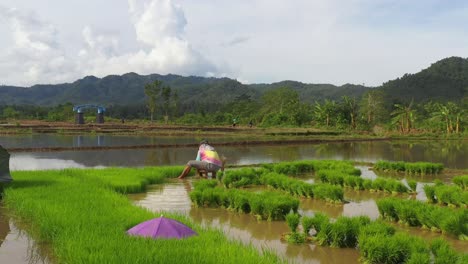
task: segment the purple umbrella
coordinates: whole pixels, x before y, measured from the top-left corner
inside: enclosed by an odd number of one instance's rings
[[[158,238],[182,238],[190,236],[197,235],[197,233],[190,228],[183,224],[175,220],[167,218],[160,216],[162,217],[152,219],[139,224],[128,230],[127,234],[131,235],[147,237]]]

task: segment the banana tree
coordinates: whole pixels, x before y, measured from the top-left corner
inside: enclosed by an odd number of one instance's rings
[[[413,127],[414,119],[414,109],[412,109],[413,104],[413,100],[407,105],[396,104],[394,105],[395,109],[391,114],[393,116],[392,121],[393,123],[398,125],[401,132],[404,133],[409,133]]]

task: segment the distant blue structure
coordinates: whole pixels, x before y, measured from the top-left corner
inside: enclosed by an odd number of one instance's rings
[[[75,119],[75,123],[78,124],[84,124],[84,115],[83,110],[91,108],[97,108],[96,123],[100,123],[98,124],[104,123],[104,112],[106,111],[105,107],[97,105],[89,104],[86,104],[82,105],[78,105],[73,107],[73,111],[76,112]]]

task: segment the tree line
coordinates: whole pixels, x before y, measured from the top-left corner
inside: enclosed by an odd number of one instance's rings
[[[241,125],[253,124],[262,127],[308,127],[312,126],[331,129],[368,131],[380,126],[383,130],[395,130],[405,134],[421,130],[433,132],[443,132],[449,134],[455,134],[463,132],[467,122],[466,118],[468,106],[466,98],[457,102],[453,101],[443,103],[430,101],[417,103],[410,101],[410,103],[390,101],[384,91],[375,89],[367,91],[360,97],[343,96],[338,100],[327,99],[310,103],[302,102],[298,92],[288,87],[282,87],[266,91],[258,101],[245,94],[239,95],[230,102],[226,103],[192,103],[189,107],[180,103],[178,93],[158,80],[147,84],[143,87],[146,98],[146,104],[110,105],[106,106],[106,117],[110,118],[131,120],[135,119],[146,120],[153,122],[196,125],[231,125],[234,120]],[[6,105],[0,106],[0,119],[6,120],[17,119],[33,119],[51,121],[66,121],[73,122],[74,116],[72,103],[66,103],[51,107],[28,105]]]

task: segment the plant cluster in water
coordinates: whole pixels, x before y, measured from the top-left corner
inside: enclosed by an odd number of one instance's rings
[[[205,180],[195,185],[195,189],[189,194],[191,199],[197,206],[218,207],[222,207],[244,213],[250,213],[256,216],[260,219],[271,220],[284,220],[286,215],[291,211],[297,212],[299,204],[299,200],[287,194],[276,192],[266,191],[258,193],[236,189],[228,189],[217,186],[217,181],[211,181]]]
[[[417,226],[427,228],[436,231],[441,231],[455,236],[462,240],[468,240],[468,211],[466,208],[456,209],[436,206],[413,200],[405,200],[393,198],[385,198],[377,201],[377,204],[380,215],[385,219],[402,223],[411,226]]]
[[[400,161],[398,162],[382,161],[378,161],[374,166],[375,170],[387,171],[396,172],[402,172],[406,174],[417,174],[421,175],[432,174],[437,174],[441,172],[444,168],[443,164],[439,163],[421,162],[404,162]]]
[[[318,244],[327,246],[336,247],[358,248],[365,263],[381,263],[388,264],[411,263],[431,263],[431,257],[435,263],[450,263],[459,264],[466,263],[468,256],[467,254],[459,254],[451,248],[449,244],[443,239],[438,239],[434,240],[429,244],[421,238],[408,235],[404,233],[396,233],[395,228],[380,221],[372,221],[367,217],[363,216],[357,217],[339,217],[335,221],[331,221],[326,215],[319,213],[312,217],[305,216],[301,217],[297,214],[290,213],[286,218],[291,233],[285,235],[285,239],[290,243],[303,243],[307,241],[314,241]],[[298,232],[297,229],[300,221],[303,227],[303,232]],[[315,231],[313,236],[310,235],[311,228]]]

